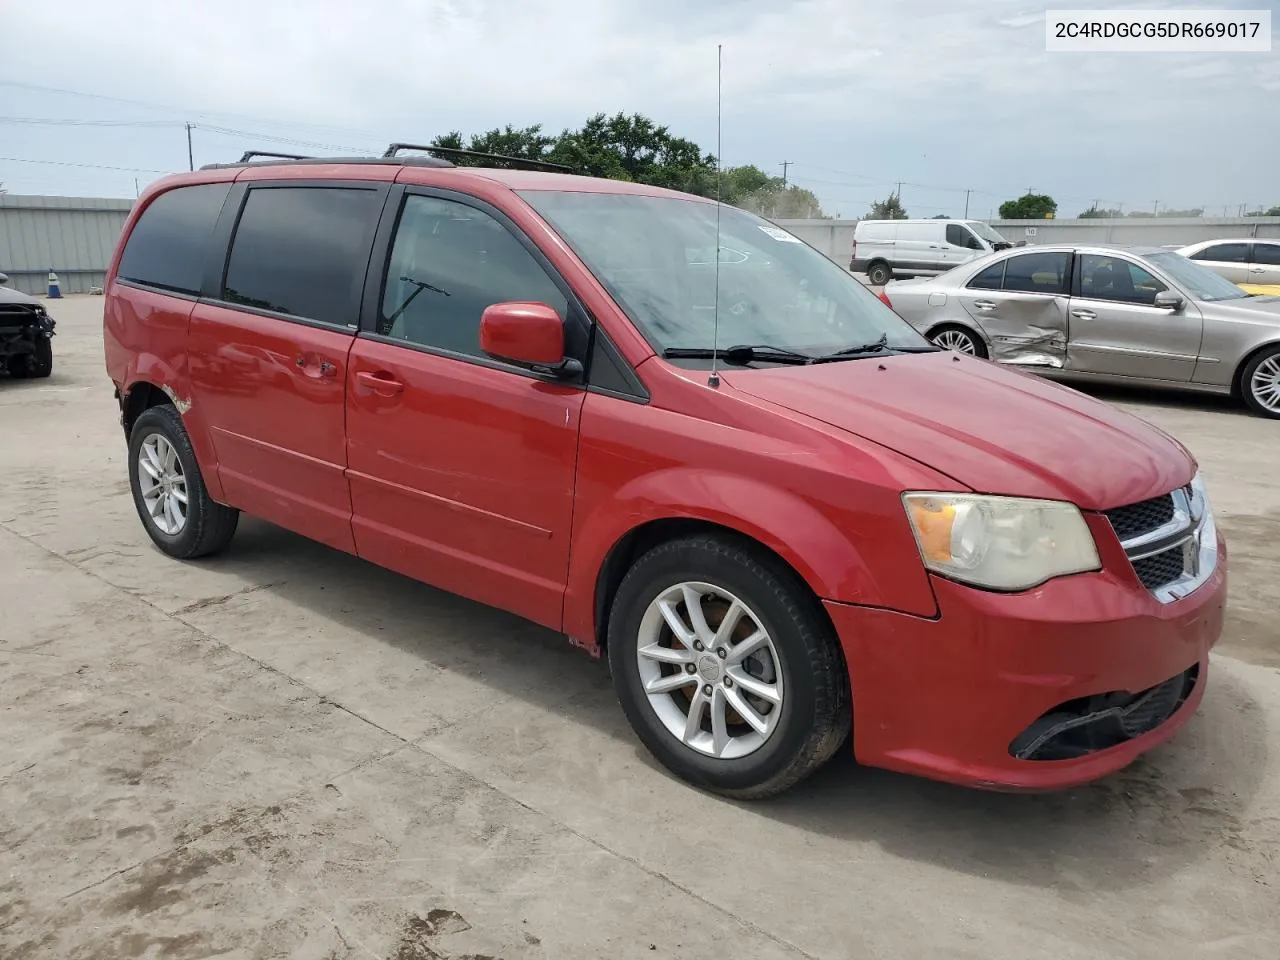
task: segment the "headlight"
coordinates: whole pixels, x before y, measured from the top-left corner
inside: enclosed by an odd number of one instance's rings
[[[903,499],[925,567],[950,578],[991,590],[1014,591],[1029,589],[1055,577],[1101,569],[1095,542],[1078,508],[1066,502],[965,494],[933,493],[905,493]]]

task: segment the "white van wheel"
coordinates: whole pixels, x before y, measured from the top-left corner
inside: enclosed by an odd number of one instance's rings
[[[877,286],[882,286],[888,283],[893,277],[893,273],[889,266],[883,262],[875,262],[868,269],[868,278],[871,284]]]

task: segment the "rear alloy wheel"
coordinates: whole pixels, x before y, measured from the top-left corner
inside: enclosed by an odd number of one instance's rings
[[[987,358],[986,346],[970,331],[958,326],[941,327],[930,336],[931,342],[943,349],[981,358]]]
[[[868,270],[868,278],[871,285],[878,286],[882,286],[888,283],[893,277],[892,271],[888,265],[882,262],[878,262],[871,265]]]
[[[609,623],[608,656],[617,692],[631,725],[654,756],[674,773],[697,786],[738,798],[760,798],[784,791],[824,764],[841,745],[850,726],[850,708],[845,667],[830,626],[796,577],[767,557],[732,539],[706,534],[664,544],[639,558],[619,587]]]
[[[1280,419],[1280,347],[1262,352],[1248,363],[1242,372],[1241,378],[1242,396],[1248,406],[1253,412],[1266,417]]]
[[[150,407],[139,416],[131,431],[129,447],[129,479],[137,512],[153,542],[168,555],[181,559],[190,559],[220,551],[228,544],[238,524],[238,511],[213,501],[209,496],[180,416],[171,405]]]

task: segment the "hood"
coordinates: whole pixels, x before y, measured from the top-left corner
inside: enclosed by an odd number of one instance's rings
[[[37,298],[21,292],[7,286],[0,286],[0,304],[37,304],[40,302]]]
[[[1272,295],[1257,295],[1247,298],[1207,302],[1200,301],[1196,304],[1208,318],[1236,320],[1280,326],[1280,296]]]
[[[979,492],[1070,501],[1085,509],[1106,509],[1163,494],[1191,481],[1195,464],[1181,445],[1153,426],[1106,403],[1037,376],[947,351],[795,367],[724,371],[722,379],[741,392],[822,421],[911,458]]]

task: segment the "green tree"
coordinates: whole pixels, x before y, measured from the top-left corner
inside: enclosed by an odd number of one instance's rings
[[[1092,207],[1078,214],[1078,218],[1086,219],[1091,218],[1118,218],[1124,215],[1119,209]]]
[[[897,194],[892,194],[883,200],[877,201],[871,204],[868,214],[860,219],[871,220],[898,219],[908,219],[908,214]]]
[[[719,195],[726,202],[766,216],[781,218],[808,218],[825,216],[815,195],[749,165],[723,169],[718,185],[716,159],[690,140],[673,135],[669,129],[640,114],[618,113],[612,116],[601,113],[590,117],[579,130],[565,130],[553,137],[539,125],[517,128],[511,125],[466,137],[457,130],[434,138],[430,145],[564,164],[586,175],[655,185],[708,197]],[[467,157],[449,157],[460,166],[493,162]]]
[[[1248,212],[1244,215],[1251,217],[1258,217],[1262,216],[1273,217],[1280,217],[1280,206],[1273,206],[1268,209],[1251,212]]]
[[[1019,219],[1043,219],[1056,215],[1057,205],[1051,196],[1044,194],[1034,194],[1029,192],[1014,200],[1006,201],[1000,205],[999,210],[1000,218],[1008,220]]]

